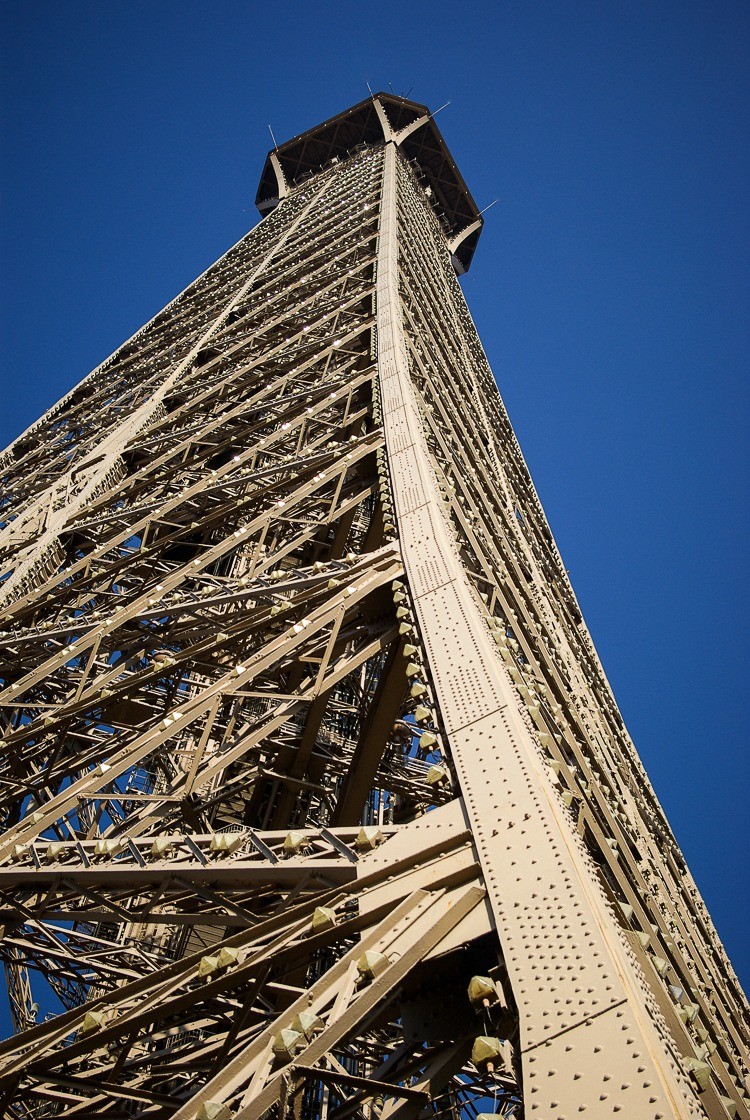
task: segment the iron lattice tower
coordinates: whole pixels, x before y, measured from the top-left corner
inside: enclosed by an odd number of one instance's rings
[[[3,834],[0,840],[1,943],[17,1034],[0,1045],[0,1096],[7,1116],[405,1120],[418,1117],[665,1118],[748,1116],[748,1005],[622,722],[564,570],[455,277],[469,266],[482,219],[427,109],[382,93],[269,153],[259,190],[260,224],[13,444],[2,457]],[[51,988],[63,1011],[45,1017]]]

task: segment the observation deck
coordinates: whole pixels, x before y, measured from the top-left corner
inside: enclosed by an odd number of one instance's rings
[[[256,196],[256,205],[263,216],[274,209],[290,190],[334,160],[345,158],[363,146],[394,142],[415,170],[444,231],[458,273],[465,272],[469,266],[484,222],[428,107],[404,98],[380,92],[269,151]]]

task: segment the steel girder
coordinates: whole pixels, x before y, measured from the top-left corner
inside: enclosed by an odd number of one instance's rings
[[[482,221],[455,230],[440,211],[442,189],[452,191],[451,216],[473,206],[438,134],[420,105],[379,97],[271,160],[281,201],[256,228],[3,453],[5,527],[0,538],[3,755],[0,854],[1,944],[18,1036],[0,1044],[0,1098],[8,1116],[349,1117],[600,1116],[747,1116],[748,1006],[628,736],[583,621],[456,280],[456,248]],[[354,151],[338,151],[362,119],[369,131]],[[316,171],[305,162],[329,143],[331,161]],[[478,1001],[466,995],[472,977],[486,985]]]

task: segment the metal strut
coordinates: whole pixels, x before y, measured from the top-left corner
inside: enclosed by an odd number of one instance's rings
[[[378,355],[385,435],[404,565],[447,733],[520,1015],[522,1064],[528,1110],[544,1117],[571,1115],[583,1105],[600,1116],[614,1089],[628,1114],[646,1119],[699,1117],[680,1086],[678,1071],[667,1042],[644,1013],[645,986],[605,904],[591,882],[591,867],[551,785],[531,730],[516,706],[511,683],[478,607],[444,517],[411,383],[401,320],[398,253],[409,253],[399,239],[399,158],[395,144],[388,143],[385,154],[376,286]],[[403,191],[411,185],[402,171]]]

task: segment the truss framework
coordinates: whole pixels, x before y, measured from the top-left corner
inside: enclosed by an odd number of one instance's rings
[[[381,94],[270,154],[258,194],[264,221],[4,452],[0,543],[3,755],[0,795],[0,942],[17,1034],[0,1045],[0,1098],[7,1116],[390,1118],[504,1116],[748,1117],[748,1006],[616,708],[454,275],[468,266],[482,221],[426,107]]]

